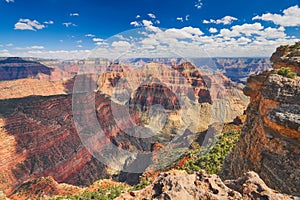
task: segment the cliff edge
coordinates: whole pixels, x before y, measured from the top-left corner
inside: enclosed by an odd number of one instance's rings
[[[277,69],[284,67],[288,67],[299,75],[299,71],[300,67],[298,58],[290,57],[286,55],[294,55],[296,47],[300,43],[296,43],[296,45],[279,47],[272,57],[273,67],[276,70],[266,71],[261,74],[252,76],[248,79],[246,87],[244,89],[245,94],[250,97],[250,103],[247,109],[247,117],[240,140],[231,154],[227,157],[222,170],[221,177],[225,179],[231,179],[239,177],[244,173],[252,170],[258,173],[268,186],[282,192],[298,196],[300,195],[300,170],[299,168],[300,162],[300,77],[292,79],[277,74]]]

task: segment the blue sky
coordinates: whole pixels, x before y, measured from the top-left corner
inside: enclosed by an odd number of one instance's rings
[[[173,33],[174,38],[178,41],[185,35],[193,45],[204,45],[212,56],[269,56],[276,46],[282,43],[294,43],[300,36],[300,15],[299,0],[245,0],[241,1],[235,0],[228,1],[212,0],[132,0],[124,1],[74,0],[0,0],[0,30],[1,34],[0,41],[0,56],[27,56],[68,58],[70,54],[81,57],[94,48],[102,45],[104,40],[121,32],[135,28],[151,28],[156,27]],[[170,34],[150,35],[160,42],[163,37],[170,37]],[[262,50],[257,50],[264,42],[267,46]],[[174,36],[175,32],[182,36]],[[192,38],[187,34],[193,34]]]

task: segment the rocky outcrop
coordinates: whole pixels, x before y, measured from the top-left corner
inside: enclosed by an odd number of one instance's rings
[[[300,42],[298,42],[293,45],[287,45],[281,46],[277,48],[275,54],[274,52],[271,58],[271,62],[273,62],[273,68],[275,69],[279,69],[283,67],[288,67],[293,71],[299,76],[300,74]]]
[[[278,75],[274,71],[267,71],[259,75],[251,76],[248,80],[244,92],[246,95],[250,96],[250,104],[246,112],[247,118],[240,140],[237,145],[224,164],[222,175],[224,179],[240,177],[245,172],[252,170],[256,171],[268,186],[282,192],[299,196],[300,194],[300,169],[299,171],[300,160],[300,78],[292,79]]]
[[[84,190],[83,188],[66,184],[60,184],[55,181],[52,177],[41,177],[25,183],[20,186],[17,191],[14,192],[14,194],[10,196],[10,199],[26,200],[27,199],[49,199],[50,197],[59,196],[65,196],[82,193]]]
[[[168,172],[162,173],[155,179],[151,185],[139,191],[135,191],[127,193],[121,195],[117,200],[143,200],[158,199],[180,200],[185,199],[196,200],[200,199],[205,200],[234,199],[244,199],[248,200],[257,199],[269,199],[280,200],[295,199],[291,196],[281,194],[267,187],[255,172],[249,172],[245,174],[240,178],[236,180],[231,180],[223,182],[217,175],[208,175],[204,170],[193,174],[188,174],[184,171],[172,171]]]

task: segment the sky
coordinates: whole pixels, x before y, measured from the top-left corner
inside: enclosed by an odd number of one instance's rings
[[[155,51],[161,53],[176,49],[181,54],[194,56],[231,57],[268,57],[275,51],[276,47],[282,44],[292,44],[300,39],[300,0],[230,0],[226,1],[216,0],[126,0],[121,1],[83,0],[0,0],[0,57],[15,56],[68,59],[81,58],[96,54],[100,56],[108,55],[119,56],[127,52],[135,52],[139,49],[143,49],[141,56],[146,56]]]

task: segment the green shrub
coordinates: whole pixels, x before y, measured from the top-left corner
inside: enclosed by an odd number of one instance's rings
[[[90,200],[94,199],[101,200],[112,200],[120,196],[121,193],[126,192],[126,188],[123,186],[112,186],[104,189],[100,189],[99,187],[98,191],[93,191],[91,192],[87,191],[82,194],[78,195],[71,195],[66,197],[56,197],[52,199],[54,200],[60,200],[63,198],[63,199],[78,200]]]
[[[277,69],[277,74],[280,75],[284,76],[285,77],[294,79],[297,75],[296,73],[292,72],[290,68],[288,67],[284,67],[280,68],[278,71]]]
[[[216,174],[220,173],[221,170],[225,159],[227,155],[231,152],[239,138],[240,134],[240,131],[232,130],[227,132],[226,132],[220,137],[212,148],[210,148],[206,151],[202,149],[195,150],[191,151],[189,156],[190,160],[186,161],[183,167],[179,168],[189,172],[187,173],[192,173],[201,169],[204,169],[207,173],[212,174]]]
[[[140,190],[148,186],[149,185],[151,184],[147,181],[148,180],[143,179],[136,185],[132,186],[129,190],[129,191],[133,191]]]

